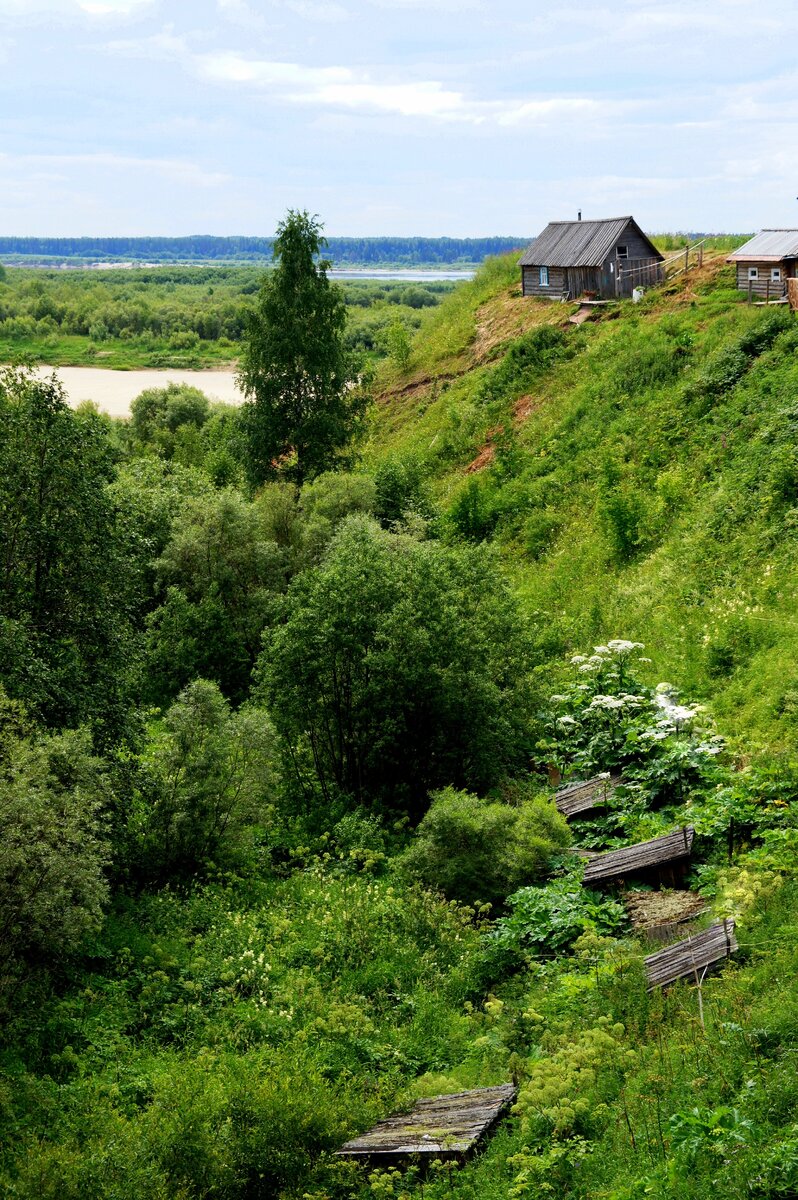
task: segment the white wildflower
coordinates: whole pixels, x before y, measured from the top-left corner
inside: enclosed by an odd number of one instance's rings
[[[607,695],[596,695],[587,708],[592,709],[617,710],[624,708],[624,701],[619,697]]]

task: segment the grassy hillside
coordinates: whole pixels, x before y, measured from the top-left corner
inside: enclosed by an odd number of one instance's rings
[[[373,464],[395,456],[416,458],[444,512],[442,522],[448,537],[496,541],[521,595],[546,626],[554,650],[582,649],[591,642],[624,635],[645,642],[656,673],[712,702],[723,728],[747,746],[783,747],[792,741],[798,709],[798,609],[795,586],[798,467],[793,399],[798,378],[798,332],[788,311],[749,306],[732,285],[730,269],[716,263],[651,293],[639,306],[625,301],[579,329],[566,322],[574,307],[521,299],[513,258],[492,261],[475,281],[448,298],[417,337],[407,373],[385,370],[366,459]]]
[[[111,489],[129,497],[144,570],[162,524],[161,571],[210,572],[204,610],[232,647],[241,613],[272,637],[248,705],[232,709],[216,687],[212,658],[196,658],[208,679],[163,711],[146,707],[129,739],[98,760],[83,732],[29,739],[23,709],[0,695],[0,812],[38,815],[51,794],[58,815],[92,801],[113,827],[112,890],[100,889],[96,919],[59,954],[44,937],[69,908],[69,870],[50,906],[33,912],[44,932],[18,969],[0,942],[0,1193],[24,1200],[566,1200],[773,1200],[798,1196],[798,766],[791,751],[798,712],[798,602],[794,545],[798,514],[798,333],[788,312],[748,307],[718,263],[576,329],[566,321],[571,308],[521,299],[514,260],[495,259],[425,318],[405,367],[383,362],[361,472],[323,475],[300,491],[278,483],[251,497],[150,452],[126,463]],[[446,709],[463,728],[473,667],[497,642],[521,708],[536,715],[525,757],[479,797],[444,786],[414,831],[410,814],[378,801],[272,785],[281,690],[291,700],[291,676],[340,638],[358,646],[371,607],[399,619],[363,641],[370,711],[402,691],[405,659],[414,694],[437,667],[424,643],[448,644],[465,619],[462,662],[445,658]],[[516,1110],[471,1165],[433,1163],[428,1174],[370,1171],[334,1157],[342,1142],[413,1099],[512,1080],[520,1086]],[[734,917],[740,950],[719,974],[648,993],[643,961],[653,942],[628,909],[661,919]],[[696,831],[687,888],[586,889],[577,848],[600,853],[689,825]],[[545,767],[554,761],[576,778],[622,769],[625,779],[600,810],[566,825],[553,806]],[[292,622],[305,636],[281,677],[272,674],[281,641],[255,606],[279,607],[261,585],[304,560]],[[519,677],[504,601],[477,614],[497,564],[534,620],[534,669]],[[153,608],[147,626],[176,613],[163,627],[164,658],[195,648],[192,602],[170,586],[171,607]],[[234,827],[228,848],[168,872],[182,843],[203,842],[209,810]],[[12,895],[30,826],[21,821],[3,847],[0,902]],[[431,566],[448,553],[461,586],[442,592]],[[232,789],[261,806],[233,822]],[[389,747],[402,745],[400,720],[376,731]],[[357,689],[359,659],[352,650],[340,678]],[[396,562],[416,589],[398,592],[389,573]],[[313,685],[309,708],[324,715],[324,687]],[[63,861],[82,861],[76,835]],[[685,697],[656,691],[668,679]],[[463,549],[487,541],[496,555]]]

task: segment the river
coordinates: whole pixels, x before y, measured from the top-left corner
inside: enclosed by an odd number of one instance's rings
[[[45,376],[55,371],[64,386],[69,404],[74,407],[86,400],[93,400],[99,409],[113,416],[129,416],[131,401],[145,389],[166,386],[169,382],[189,384],[200,389],[211,398],[234,404],[242,403],[242,396],[235,383],[235,373],[231,370],[146,369],[127,371],[97,368],[73,367],[38,367],[38,374]]]

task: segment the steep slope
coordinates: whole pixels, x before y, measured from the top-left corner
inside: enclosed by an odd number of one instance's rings
[[[716,263],[649,294],[639,306],[624,301],[578,329],[567,322],[573,307],[521,299],[513,259],[495,260],[477,279],[450,298],[418,336],[408,372],[384,374],[366,458],[373,465],[392,457],[415,457],[441,507],[445,536],[496,542],[528,608],[539,613],[551,651],[559,653],[623,635],[646,643],[657,674],[711,702],[725,732],[774,748],[791,742],[798,717],[798,615],[795,532],[798,521],[798,410],[793,399],[798,381],[798,333],[788,309],[750,306],[732,286],[730,270]]]

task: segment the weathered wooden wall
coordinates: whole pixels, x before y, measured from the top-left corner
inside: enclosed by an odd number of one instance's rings
[[[601,289],[600,284],[600,272],[598,268],[592,267],[569,267],[566,271],[566,285],[570,299],[577,299],[585,293],[593,293],[597,296]]]
[[[541,269],[537,266],[523,266],[522,271],[522,281],[523,295],[560,300],[566,291],[565,270],[561,268],[549,267],[549,286],[541,286],[539,279]]]
[[[584,883],[586,887],[628,877],[640,877],[645,871],[656,877],[661,877],[664,871],[666,881],[671,885],[673,865],[679,861],[689,859],[695,830],[690,825],[672,833],[626,847],[596,855],[589,860],[584,875]]]
[[[723,961],[739,948],[734,932],[735,924],[732,919],[724,919],[698,934],[689,937],[647,957],[645,961],[645,967],[649,991],[657,987],[663,987],[683,977],[700,982],[706,970],[711,966]]]
[[[413,1163],[418,1166],[435,1159],[465,1161],[493,1130],[501,1118],[506,1115],[517,1095],[517,1088],[512,1083],[419,1100],[409,1113],[397,1114],[382,1121],[367,1132],[346,1143],[335,1155],[379,1167],[403,1167]]]
[[[663,263],[656,259],[650,257],[624,260],[619,260],[618,267],[620,274],[620,295],[630,296],[635,288],[640,287],[646,288],[655,286],[663,281],[665,271]]]
[[[749,282],[751,294],[759,298],[777,299],[786,293],[787,279],[795,275],[795,262],[788,262],[779,264],[767,263],[748,263],[738,262],[736,265],[737,287],[745,292],[749,292]],[[771,268],[775,265],[780,266],[783,278],[779,281],[770,280]],[[758,267],[759,275],[757,279],[749,281],[748,274],[749,267]]]
[[[629,225],[619,238],[617,243],[626,247],[628,258],[649,258],[651,254],[650,248],[646,241]]]

